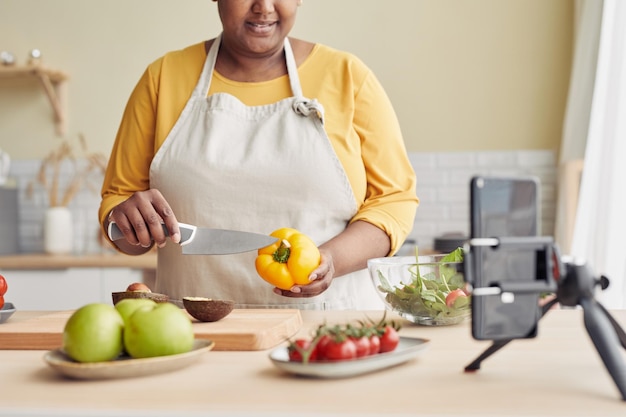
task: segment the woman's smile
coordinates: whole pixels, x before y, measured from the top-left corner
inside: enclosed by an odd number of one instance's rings
[[[273,21],[269,22],[246,22],[246,25],[252,32],[260,34],[264,34],[270,32],[276,26],[278,22],[276,21]]]

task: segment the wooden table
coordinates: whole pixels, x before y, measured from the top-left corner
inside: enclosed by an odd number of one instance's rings
[[[538,338],[513,342],[483,363],[482,369],[475,373],[464,373],[463,368],[490,344],[471,339],[469,324],[449,327],[420,327],[405,322],[400,334],[431,339],[430,347],[414,360],[394,368],[346,379],[326,380],[291,376],[275,368],[268,358],[269,351],[243,352],[207,352],[196,365],[175,372],[139,378],[103,381],[81,381],[62,379],[42,361],[43,351],[0,351],[0,416],[109,416],[314,416],[366,415],[403,416],[625,416],[626,406],[585,331],[580,310],[553,310],[541,321]],[[331,323],[364,318],[365,312],[304,312],[302,335],[323,321]],[[614,312],[614,317],[626,328],[626,310]],[[35,314],[18,311],[10,320],[22,320]],[[368,312],[368,317],[377,318],[381,312]]]

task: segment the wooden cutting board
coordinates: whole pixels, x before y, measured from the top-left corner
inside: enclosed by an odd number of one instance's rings
[[[197,338],[211,340],[215,342],[214,350],[242,351],[265,350],[276,346],[295,334],[300,328],[302,324],[301,311],[294,309],[235,309],[225,318],[217,322],[209,323],[199,322],[192,318],[194,332]],[[60,348],[62,344],[62,335],[65,324],[73,311],[60,311],[62,312],[47,313],[24,320],[10,320],[0,325],[0,350],[50,350]]]

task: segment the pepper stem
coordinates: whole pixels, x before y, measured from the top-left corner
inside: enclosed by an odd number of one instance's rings
[[[282,239],[280,245],[276,251],[274,252],[273,257],[274,261],[281,263],[287,263],[288,260],[290,256],[290,249],[291,245],[286,239]]]

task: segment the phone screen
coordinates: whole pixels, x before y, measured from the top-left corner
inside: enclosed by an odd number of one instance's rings
[[[471,181],[471,238],[477,238],[538,236],[540,228],[539,205],[539,182],[535,177],[511,178],[489,177],[474,177]],[[473,337],[480,340],[492,340],[535,337],[537,322],[540,317],[539,294],[509,294],[506,298],[499,294],[472,296],[472,329]],[[495,250],[488,247],[474,248],[476,267],[476,271],[472,285],[475,289],[492,286],[498,282],[527,281],[536,279],[537,264],[536,253],[532,251]]]
[[[539,209],[538,192],[539,184],[536,178],[503,178],[473,177],[471,185],[471,237],[512,237],[537,236],[539,232],[539,219],[538,215]]]

